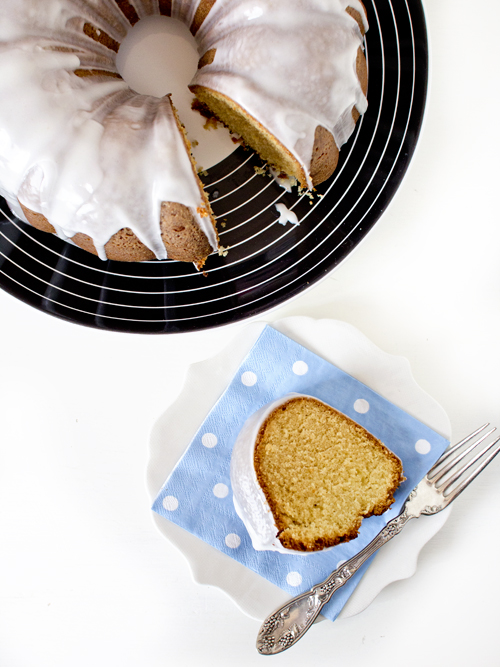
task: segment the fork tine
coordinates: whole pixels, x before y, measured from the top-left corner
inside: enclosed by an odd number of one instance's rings
[[[448,448],[430,470],[429,469],[428,478],[430,479],[433,472],[459,448],[468,442],[491,424],[487,423],[482,426],[459,442],[452,446],[448,447]]]
[[[475,448],[497,429],[494,427],[487,432],[478,440],[474,442],[461,452],[453,457],[447,464],[447,465],[441,468],[444,461],[448,459],[451,455],[456,453],[460,448],[488,426],[490,425],[485,423],[485,425],[468,436],[445,452],[445,453],[430,470],[428,474],[428,479],[434,484],[436,484],[452,470],[456,465],[460,461],[464,458]]]
[[[437,482],[445,475],[441,475],[433,484],[437,490],[442,491],[447,488],[448,488],[460,478],[466,470],[470,468],[483,457],[486,452],[490,451],[500,438],[499,438],[481,449],[467,462],[457,466],[458,462],[464,457],[457,457],[455,461],[452,461],[453,465],[447,466],[448,470],[445,472],[451,472],[454,468],[458,468],[455,472],[446,478],[440,486]],[[467,449],[466,453],[473,451],[483,441],[486,436],[484,436]],[[487,435],[492,433],[490,431]]]
[[[461,481],[457,487],[445,496],[447,503],[448,503],[455,499],[480,473],[495,457],[500,451],[500,437],[499,437],[476,456],[446,482],[444,488],[440,490],[443,494],[461,477],[466,470],[470,468],[473,464],[479,460],[490,450],[490,453],[477,467],[473,469],[467,477]]]

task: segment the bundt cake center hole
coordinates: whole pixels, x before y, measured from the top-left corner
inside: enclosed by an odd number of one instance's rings
[[[192,96],[187,87],[196,71],[199,57],[195,40],[187,27],[181,21],[164,16],[150,16],[139,21],[129,32],[119,48],[116,62],[118,70],[131,89],[141,94],[161,97],[170,93],[181,116],[185,106],[190,109]]]
[[[118,71],[130,88],[139,94],[160,97],[170,94],[192,145],[192,151],[199,168],[206,169],[219,162],[234,151],[236,147],[226,129],[222,127],[214,131],[207,131],[204,126],[207,120],[191,108],[194,98],[188,87],[197,71],[199,56],[195,39],[186,25],[180,21],[167,16],[151,16],[142,19],[131,28],[120,46],[116,59],[116,64]]]

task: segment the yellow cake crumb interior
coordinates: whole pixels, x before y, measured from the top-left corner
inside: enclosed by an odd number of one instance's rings
[[[255,465],[258,478],[269,503],[279,530],[279,538],[284,547],[308,551],[323,548],[355,537],[363,517],[384,512],[394,502],[393,494],[402,477],[401,461],[378,440],[359,425],[332,408],[314,399],[302,397],[290,401],[273,412],[262,427],[255,449]]]
[[[215,91],[198,86],[192,86],[191,89],[199,100],[209,108],[213,114],[235,133],[239,134],[245,143],[259,154],[262,159],[279,171],[283,172],[290,176],[296,178],[305,188],[307,184],[304,172],[298,168],[298,162],[277,139],[253,118],[226,96]]]

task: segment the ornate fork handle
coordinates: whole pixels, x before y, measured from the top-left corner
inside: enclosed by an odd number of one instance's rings
[[[395,536],[400,533],[406,524],[415,514],[409,512],[406,503],[401,513],[387,524],[374,539],[360,552],[344,563],[323,582],[314,586],[308,591],[294,598],[281,607],[268,617],[261,627],[257,640],[257,649],[261,654],[270,655],[279,653],[290,647],[301,638],[314,622],[323,607],[331,598],[334,592],[343,586],[355,573],[364,562],[369,558],[382,546]]]

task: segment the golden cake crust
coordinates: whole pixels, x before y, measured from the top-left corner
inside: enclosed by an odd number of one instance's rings
[[[321,126],[317,126],[311,161],[310,171],[313,184],[315,187],[328,179],[334,172],[337,166],[339,158],[339,149],[336,144],[333,136],[328,130]],[[356,67],[356,72],[363,92],[366,97],[368,86],[368,73],[366,59],[364,53],[360,47],[357,52]],[[346,12],[356,20],[360,29],[362,35],[366,34],[360,14],[351,7],[347,7]],[[359,120],[360,115],[355,106],[352,111],[352,115],[355,123]],[[366,15],[366,10],[363,4],[363,9]]]
[[[208,240],[195,221],[189,210],[181,204],[170,202],[162,202],[160,217],[161,236],[170,259],[195,263],[198,268],[202,268],[206,258],[212,251]],[[141,242],[129,228],[124,228],[113,235],[105,246],[106,255],[109,260],[130,262],[155,260],[155,254]],[[21,204],[22,209],[27,219],[33,227],[45,232],[55,233],[55,229],[44,216],[29,209]],[[82,233],[78,233],[71,239],[77,246],[97,256],[97,251],[91,237]]]

